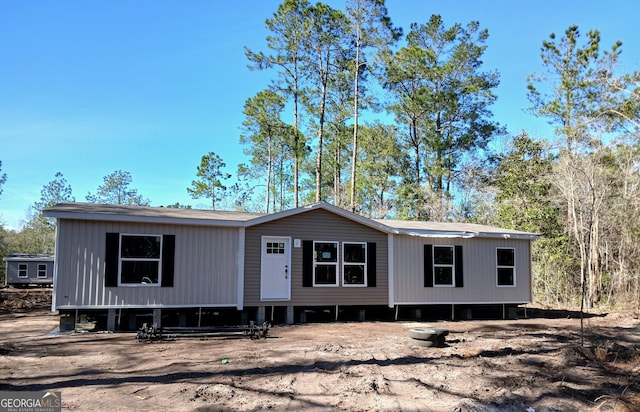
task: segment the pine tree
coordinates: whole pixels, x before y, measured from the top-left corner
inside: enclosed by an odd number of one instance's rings
[[[231,175],[222,171],[226,165],[220,157],[212,151],[202,157],[200,165],[198,166],[196,176],[200,179],[192,181],[192,186],[186,190],[194,199],[203,198],[207,198],[211,200],[211,206],[212,210],[216,210],[216,202],[223,200],[223,194],[227,187],[221,182],[231,177]]]

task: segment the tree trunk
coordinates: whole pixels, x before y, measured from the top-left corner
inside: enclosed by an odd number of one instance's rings
[[[298,191],[299,185],[298,178],[299,180],[299,163],[300,141],[298,126],[299,124],[298,97],[297,59],[294,64],[294,87],[293,94],[294,102],[293,106],[294,116],[294,182],[294,208],[298,208],[298,199],[299,195]]]
[[[271,186],[271,178],[273,158],[272,157],[272,148],[271,133],[268,129],[267,146],[267,153],[268,158],[267,167],[266,186],[265,213],[269,213],[270,202]]]
[[[318,134],[317,158],[316,165],[316,188],[315,201],[319,203],[322,199],[322,160],[323,150],[325,114],[326,106],[329,65],[330,52],[327,50],[326,62],[326,66],[324,69],[324,73],[321,73],[321,98],[319,115]]]
[[[333,189],[334,204],[338,206],[342,206],[343,201],[342,197],[341,182],[340,155],[340,150],[341,148],[339,143],[335,146],[334,157],[334,162],[335,166],[334,170]]]
[[[598,303],[600,299],[601,288],[600,271],[599,246],[599,219],[597,209],[594,208],[593,214],[594,213],[591,230],[590,253],[589,251],[590,270],[589,299],[592,307]]]
[[[279,194],[279,203],[280,203],[279,207],[279,211],[283,211],[285,208],[285,199],[284,194],[285,190],[284,181],[284,161],[282,158],[279,163],[279,187],[280,185]],[[274,206],[274,210],[275,212],[275,208]]]
[[[421,184],[420,158],[420,150],[418,136],[417,119],[412,119],[409,132],[410,132],[410,140],[412,143],[414,151],[414,162],[415,178],[415,182],[416,188],[419,188]]]
[[[355,213],[356,205],[355,195],[356,193],[356,181],[357,159],[358,142],[359,102],[359,69],[360,61],[359,63],[360,53],[360,26],[357,27],[355,60],[354,81],[354,125],[352,149],[351,187],[350,200],[350,210]]]

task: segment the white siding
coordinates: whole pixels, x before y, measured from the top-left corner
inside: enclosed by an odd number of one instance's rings
[[[424,238],[405,236],[395,236],[393,243],[394,254],[393,261],[393,295],[395,304],[432,304],[467,303],[471,304],[492,303],[524,303],[531,301],[530,240],[486,238],[459,239],[449,238]],[[439,245],[461,245],[463,249],[463,263],[464,287],[424,287],[424,244]],[[516,275],[516,287],[497,287],[496,252],[497,247],[515,247]]]
[[[57,273],[55,289],[55,309],[68,308],[167,307],[236,306],[237,291],[239,228],[219,228],[179,225],[89,221],[60,219],[58,223],[57,252]],[[104,287],[104,264],[106,232],[175,235],[175,267],[173,287],[148,286]]]

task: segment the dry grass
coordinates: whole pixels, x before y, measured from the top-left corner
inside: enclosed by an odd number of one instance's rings
[[[27,288],[23,289],[3,288],[0,291],[0,311],[9,312],[15,312],[48,309],[51,307],[52,288]]]
[[[597,346],[594,350],[594,355],[595,359],[601,362],[606,362],[609,354],[609,350],[605,347],[601,346]]]
[[[595,410],[599,411],[626,412],[637,412],[640,407],[640,398],[636,396],[630,396],[626,395],[626,387],[621,394],[615,395],[604,395],[596,399],[595,402],[597,406]]]

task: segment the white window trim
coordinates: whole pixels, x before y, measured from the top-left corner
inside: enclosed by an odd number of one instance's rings
[[[47,277],[47,271],[48,269],[47,264],[41,263],[39,263],[37,267],[37,278],[42,279],[46,279]],[[43,274],[45,275],[41,276],[41,272],[45,273]],[[41,268],[42,267],[45,269],[41,270]]]
[[[342,277],[342,287],[367,287],[368,283],[368,277],[367,268],[368,264],[367,260],[368,256],[367,244],[366,242],[344,241],[342,244],[342,271],[341,269]],[[360,284],[349,284],[345,282],[345,266],[358,266],[363,264],[364,268],[364,283]],[[344,258],[345,256],[344,249],[346,245],[364,245],[364,262],[345,262]]]
[[[455,260],[456,262],[455,255],[455,245],[434,245],[432,254],[433,276],[433,287],[450,288],[455,286]],[[453,264],[435,264],[435,247],[446,247],[452,249],[452,256]],[[451,267],[452,272],[451,275],[451,284],[440,284],[436,283],[436,267]]]
[[[18,277],[21,278],[28,278],[28,264],[24,263],[19,263],[18,266]],[[24,274],[21,274],[22,271],[21,268],[24,267]]]
[[[496,265],[496,277],[495,279],[496,283],[496,287],[501,288],[515,288],[517,285],[516,280],[517,282],[516,275],[516,252],[515,247],[510,247],[496,247],[495,259]],[[513,266],[498,265],[498,249],[509,249],[513,251],[513,259],[514,263]],[[513,285],[500,285],[498,279],[498,271],[502,268],[509,268],[513,270]]]
[[[339,263],[341,258],[340,253],[340,241],[313,241],[313,287],[340,287],[340,276]],[[335,263],[320,262],[320,265],[325,266],[335,265],[336,269],[336,284],[330,284],[316,283],[316,269],[317,263],[315,253],[316,249],[315,247],[316,243],[334,243],[336,246],[336,252],[337,254]]]
[[[162,283],[162,260],[164,243],[162,234],[150,234],[128,233],[120,233],[119,237],[118,254],[118,286],[127,287],[141,287],[145,288],[154,287],[161,287]],[[122,258],[121,256],[122,238],[127,236],[144,237],[146,236],[151,237],[160,237],[160,245],[159,258]],[[124,283],[121,281],[122,263],[124,261],[158,261],[158,283]]]

